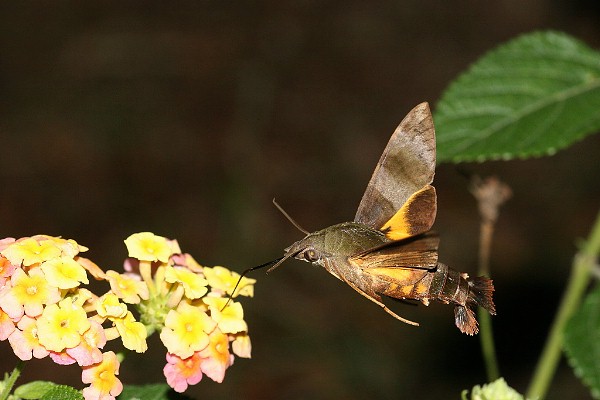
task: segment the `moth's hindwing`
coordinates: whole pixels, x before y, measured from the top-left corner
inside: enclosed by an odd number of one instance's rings
[[[437,206],[435,187],[428,185],[412,195],[403,205],[380,229],[390,240],[399,240],[420,234],[429,230],[435,221]]]
[[[439,239],[433,232],[403,240],[391,242],[349,257],[349,262],[365,272],[397,285],[411,285],[418,281],[426,274],[436,268],[438,259],[438,251]]]

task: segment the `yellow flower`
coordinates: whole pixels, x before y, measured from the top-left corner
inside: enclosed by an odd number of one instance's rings
[[[113,293],[110,292],[105,294],[99,298],[96,304],[96,311],[99,316],[103,318],[122,318],[126,316],[128,312],[127,306],[119,301],[119,298]]]
[[[119,362],[114,352],[110,351],[103,354],[102,362],[83,368],[82,377],[83,383],[90,383],[91,385],[83,389],[83,394],[86,399],[113,399],[121,393],[123,389],[123,385],[116,376],[119,375]]]
[[[204,267],[203,272],[211,288],[221,290],[230,295],[231,295],[233,290],[239,279],[240,275],[221,266],[216,266],[212,268]],[[238,285],[233,297],[237,297],[239,295],[253,297],[254,291],[253,285],[257,280],[243,277]]]
[[[65,239],[58,237],[54,237],[46,235],[38,235],[31,237],[41,243],[47,241],[60,248],[62,255],[68,257],[73,258],[80,252],[84,252],[88,250],[88,248],[84,246],[78,244],[75,240],[71,239]]]
[[[149,297],[149,293],[148,288],[145,282],[141,281],[137,275],[130,275],[120,274],[115,271],[108,270],[105,275],[110,284],[112,291],[126,303],[133,304],[137,304],[140,302],[140,298],[146,301]]]
[[[165,320],[165,325],[160,334],[160,337],[167,350],[183,359],[190,357],[195,351],[199,351],[206,347],[209,343],[208,333],[214,329],[216,324],[207,314],[198,308],[183,302],[182,301],[177,309],[169,311]]]
[[[112,319],[122,339],[124,345],[127,349],[142,353],[147,350],[147,345],[146,341],[147,333],[145,326],[141,323],[136,321],[131,312],[127,312],[124,318],[114,318]]]
[[[236,334],[232,344],[232,349],[235,354],[240,357],[245,358],[251,358],[251,344],[250,337],[246,333]]]
[[[248,328],[246,323],[243,318],[244,317],[243,308],[239,302],[229,302],[226,308],[225,305],[228,302],[228,298],[206,297],[202,299],[209,307],[211,318],[216,321],[221,331],[225,333],[232,333],[245,332]]]
[[[160,261],[164,263],[168,262],[169,258],[173,253],[172,248],[167,239],[163,237],[155,235],[150,232],[142,232],[130,235],[126,240],[125,238],[125,243],[128,250],[129,257],[135,258],[141,261]]]
[[[40,267],[45,274],[46,278],[50,284],[61,289],[69,289],[77,287],[81,283],[87,284],[89,283],[85,269],[77,262],[71,258],[63,256],[63,257],[56,258],[43,262]]]
[[[98,297],[88,289],[80,287],[74,290],[68,291],[68,295],[72,300],[73,304],[84,308],[86,311],[95,309],[95,302],[97,301]]]
[[[34,268],[30,270],[28,275],[23,269],[17,268],[11,277],[12,287],[6,287],[0,291],[0,306],[11,318],[16,319],[20,318],[24,313],[31,317],[36,317],[42,313],[44,305],[53,304],[60,300],[60,294],[59,290],[48,283],[43,272],[40,268]]]
[[[204,296],[208,291],[207,285],[208,281],[199,275],[187,269],[179,267],[176,268],[171,266],[167,266],[165,272],[165,278],[166,282],[173,283],[179,282],[183,285],[186,297],[193,300]]]
[[[85,312],[82,307],[74,304],[71,298],[65,298],[58,303],[47,306],[39,319],[37,323],[39,341],[46,349],[57,352],[61,352],[66,348],[71,348],[77,346],[82,339],[82,335],[90,328],[90,323]]]
[[[59,257],[61,253],[61,249],[54,243],[52,241],[46,240],[39,242],[32,238],[28,238],[13,243],[3,250],[0,253],[10,261],[13,265],[17,265],[29,266],[49,260],[56,257]]]

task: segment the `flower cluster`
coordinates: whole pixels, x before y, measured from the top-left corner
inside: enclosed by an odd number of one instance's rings
[[[253,296],[253,279],[242,278],[235,294],[231,292],[240,276],[222,267],[202,267],[188,254],[182,254],[176,241],[145,232],[132,235],[124,241],[129,251],[124,274],[109,270],[105,272],[90,260],[79,255],[88,249],[71,240],[42,235],[18,239],[9,238],[0,240],[0,340],[8,340],[16,356],[22,360],[49,357],[56,363],[64,365],[77,363],[82,369],[82,382],[90,385],[83,390],[85,399],[113,399],[122,392],[122,384],[118,378],[120,362],[114,351],[102,351],[108,340],[120,339],[125,348],[140,353],[147,351],[146,337],[154,332],[160,332],[160,337],[167,349],[167,363],[163,370],[168,384],[181,393],[191,384],[198,383],[204,374],[218,382],[222,381],[226,370],[233,362],[234,355],[250,358],[250,342],[241,304],[229,299],[238,295]],[[88,274],[99,280],[107,280],[111,288],[99,297],[81,285],[88,285]],[[128,306],[134,308],[139,317],[139,322]]]
[[[179,392],[185,391],[189,385],[197,384],[204,374],[216,382],[222,382],[227,368],[233,363],[234,355],[250,359],[251,345],[241,303],[231,300],[239,295],[252,297],[255,280],[246,278],[223,267],[204,267],[197,263],[191,255],[182,253],[177,242],[146,232],[132,235],[125,241],[130,257],[125,263],[125,274],[118,274],[112,271],[106,272],[112,289],[124,302],[137,305],[141,320],[150,331],[160,331],[160,337],[167,350],[166,358],[167,362],[163,370],[168,384]],[[239,280],[237,290],[233,291]]]
[[[98,313],[99,298],[80,285],[89,283],[88,272],[100,280],[105,276],[102,270],[88,259],[79,256],[87,249],[74,241],[43,235],[17,239],[8,238],[0,241],[0,340],[8,340],[16,356],[22,360],[49,357],[56,363],[64,365],[77,363],[83,370],[83,382],[92,384],[83,391],[87,398],[113,398],[121,392],[122,386],[117,377],[119,364],[114,353],[102,351],[107,341],[121,337],[126,348],[144,352],[144,347],[127,346],[133,340],[145,345],[146,330],[143,324],[132,319],[130,323],[136,327],[135,333],[121,333],[113,327],[102,327],[107,320],[112,325],[123,323],[124,315]]]

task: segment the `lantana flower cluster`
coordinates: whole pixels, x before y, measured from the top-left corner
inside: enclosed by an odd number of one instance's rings
[[[140,353],[148,349],[146,339],[151,333],[160,332],[160,338],[167,350],[164,374],[169,385],[179,392],[200,381],[204,374],[218,383],[223,381],[226,369],[233,363],[234,356],[250,358],[251,346],[241,304],[233,299],[238,296],[253,296],[254,279],[242,278],[234,294],[234,287],[241,276],[223,267],[203,267],[188,254],[182,253],[177,242],[148,232],[132,234],[125,242],[130,256],[124,262],[124,274],[109,269],[105,272],[92,261],[80,255],[88,249],[74,241],[43,235],[17,239],[7,238],[0,241],[0,340],[8,340],[16,356],[22,360],[49,357],[59,365],[78,364],[82,369],[82,382],[90,385],[83,389],[85,399],[113,399],[121,393],[123,386],[119,379],[120,357],[112,351],[103,350],[108,341],[119,339],[126,349]],[[89,284],[88,274],[99,280],[108,281],[111,289],[99,297],[82,286]]]

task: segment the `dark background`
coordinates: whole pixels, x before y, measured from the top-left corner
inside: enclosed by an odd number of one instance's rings
[[[283,248],[302,237],[270,203],[273,196],[309,231],[353,218],[360,197],[390,134],[406,113],[421,100],[435,105],[447,83],[485,52],[519,34],[542,29],[562,30],[599,49],[600,45],[600,11],[595,1],[407,1],[191,2],[56,2],[4,2],[0,7],[0,103],[1,166],[0,235],[17,237],[43,233],[71,238],[91,248],[87,255],[104,268],[119,269],[126,252],[122,240],[132,233],[147,230],[176,239],[204,265],[224,265],[238,271],[279,256]],[[392,305],[401,315],[421,322],[419,329],[401,324],[325,272],[302,263],[289,262],[269,276],[257,273],[256,297],[243,303],[253,342],[253,359],[237,359],[220,386],[206,378],[188,392],[197,398],[286,399],[458,399],[461,390],[486,381],[477,338],[462,336],[454,326],[452,307],[435,304],[427,308]],[[472,173],[497,175],[512,186],[515,197],[503,208],[493,249],[492,269],[496,284],[498,316],[494,318],[501,371],[512,387],[525,391],[566,280],[578,240],[586,236],[598,210],[600,137],[593,136],[548,159],[461,165]],[[440,206],[435,228],[442,236],[440,259],[460,271],[475,272],[479,222],[475,204],[455,166],[443,164],[435,174]],[[125,384],[163,381],[164,350],[156,337],[151,338],[149,355],[131,355],[120,368]],[[79,366],[55,367],[48,359],[29,363],[23,380],[52,379],[81,387]],[[556,377],[548,399],[591,398],[564,361]],[[11,370],[16,359],[2,342],[1,372]]]

